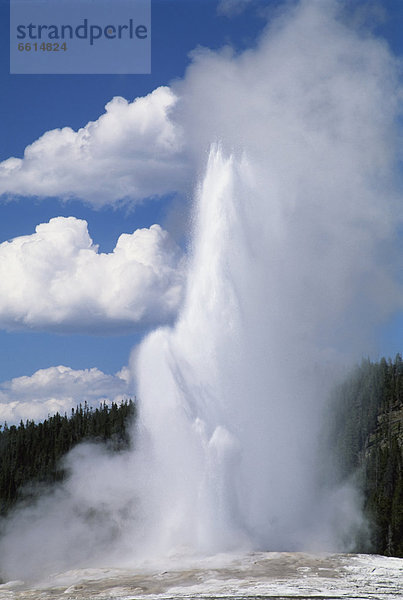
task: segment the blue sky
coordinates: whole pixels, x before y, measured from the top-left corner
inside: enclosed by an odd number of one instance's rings
[[[252,43],[265,22],[252,11],[235,20],[217,14],[215,0],[157,0],[152,2],[152,75],[41,75],[9,75],[8,2],[1,0],[1,83],[0,114],[2,121],[2,132],[0,140],[0,160],[22,156],[26,146],[51,129],[67,126],[77,129],[98,118],[104,111],[105,104],[115,96],[122,96],[131,101],[138,96],[144,96],[159,86],[169,84],[172,79],[182,77],[189,62],[189,54],[198,44],[216,49],[228,42],[240,49]],[[26,333],[9,333],[1,331],[0,380],[9,379],[42,368],[66,362],[74,368],[98,366],[107,372],[114,372],[127,362],[130,349],[141,337],[143,333],[93,338],[79,335],[58,336]],[[97,211],[79,201],[60,202],[58,198],[38,199],[19,197],[14,201],[1,203],[0,241],[34,232],[36,225],[56,216],[74,216],[87,220],[91,236],[104,252],[111,251],[121,233],[158,223],[164,224],[169,217],[171,197],[151,201],[134,209],[128,205],[119,209],[107,207]],[[178,231],[178,242],[184,244],[183,232]]]
[[[60,317],[59,324],[46,322],[46,307],[27,318],[27,313],[0,320],[0,382],[5,382],[3,403],[10,402],[9,382],[13,379],[32,375],[37,371],[63,365],[85,375],[88,369],[95,368],[107,376],[112,376],[128,363],[130,352],[148,330],[161,322],[172,322],[179,300],[172,299],[180,285],[178,273],[183,271],[189,235],[189,213],[193,188],[197,182],[198,168],[193,168],[194,177],[183,182],[181,177],[190,160],[176,139],[171,142],[178,144],[175,154],[177,165],[172,189],[163,180],[157,198],[140,198],[141,190],[148,191],[150,174],[145,172],[140,191],[132,202],[129,187],[128,198],[123,204],[116,199],[108,200],[108,189],[103,200],[100,186],[98,202],[87,191],[73,190],[76,199],[64,199],[62,188],[57,186],[44,193],[39,185],[31,196],[25,190],[26,183],[17,192],[12,188],[0,198],[0,242],[33,235],[37,226],[58,217],[72,217],[87,221],[89,234],[101,253],[111,253],[121,233],[132,234],[136,230],[158,224],[169,234],[169,242],[157,232],[152,242],[145,240],[143,244],[159,244],[159,250],[172,243],[170,259],[161,266],[165,276],[152,284],[156,287],[164,285],[163,293],[169,298],[163,306],[154,298],[152,289],[148,289],[147,303],[157,305],[150,314],[138,318],[134,326],[129,326],[121,315],[111,317],[114,326],[102,325],[102,315],[86,328],[79,319],[75,325],[74,314]],[[238,53],[254,47],[274,9],[285,3],[275,0],[218,2],[214,0],[152,0],[152,73],[148,75],[9,75],[9,8],[7,0],[0,0],[0,77],[1,81],[0,110],[1,127],[0,146],[0,162],[13,157],[22,158],[26,147],[48,131],[68,127],[75,131],[98,119],[105,112],[105,105],[118,95],[131,103],[135,98],[146,96],[161,86],[181,81],[191,60],[189,53],[200,45],[215,51],[228,44]],[[385,37],[395,55],[403,55],[403,3],[398,0],[387,0],[380,3],[381,11],[373,9],[376,3],[369,3],[375,33]],[[378,345],[379,353],[392,354],[401,350],[403,319],[396,313],[379,332]],[[84,233],[76,229],[76,244],[86,243]],[[41,391],[48,398],[44,383],[36,395],[39,404]],[[159,97],[158,103],[170,102],[165,98]],[[359,2],[355,4],[362,9],[366,3]],[[65,227],[67,221],[60,221],[60,227]],[[154,155],[150,147],[148,160]],[[161,152],[161,161],[165,161],[165,155]],[[115,397],[123,393],[120,387]],[[117,268],[125,268],[120,261]],[[57,235],[56,224],[52,235]],[[141,285],[148,286],[145,278]],[[25,380],[29,390],[30,381]]]

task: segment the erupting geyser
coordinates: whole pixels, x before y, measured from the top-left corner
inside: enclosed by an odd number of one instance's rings
[[[305,272],[306,281],[301,283],[300,258],[296,253],[291,262],[285,261],[277,227],[271,216],[276,210],[275,201],[265,189],[259,191],[253,170],[246,159],[225,158],[216,146],[210,153],[205,180],[199,192],[195,224],[193,256],[189,269],[186,300],[175,328],[161,328],[150,335],[141,346],[137,359],[141,420],[144,431],[144,460],[149,466],[149,481],[145,494],[153,552],[213,552],[244,549],[292,550],[310,547],[328,548],[337,546],[336,523],[340,537],[351,529],[357,516],[346,492],[333,499],[323,485],[318,452],[318,433],[326,392],[317,363],[322,349],[313,346],[315,331],[314,322],[307,322],[307,309],[314,319],[323,303],[322,296],[315,297],[315,270]],[[306,284],[306,294],[296,293],[290,298],[283,295],[286,289]],[[336,316],[332,307],[325,317],[333,322]]]

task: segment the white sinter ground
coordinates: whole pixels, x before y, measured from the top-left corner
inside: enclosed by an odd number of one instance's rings
[[[318,555],[299,553],[255,553],[245,556],[221,555],[196,562],[189,562],[186,568],[172,563],[169,570],[144,567],[138,570],[110,569],[82,569],[59,574],[31,587],[17,581],[0,586],[0,600],[59,600],[127,600],[202,599],[229,598],[236,599],[251,598],[284,600],[288,598],[334,600],[400,600],[403,580],[403,559],[373,555],[348,555],[338,554]]]

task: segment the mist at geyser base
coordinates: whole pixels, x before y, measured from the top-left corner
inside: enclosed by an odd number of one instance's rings
[[[323,466],[331,458],[318,449],[322,420],[334,369],[368,351],[377,324],[399,306],[399,290],[395,270],[397,216],[395,175],[396,121],[398,114],[397,65],[385,45],[371,36],[357,33],[340,20],[334,2],[301,2],[278,15],[255,48],[237,56],[229,51],[196,53],[184,79],[172,88],[179,98],[170,118],[185,138],[188,151],[200,170],[210,149],[205,175],[196,194],[186,294],[176,325],[151,332],[131,358],[138,389],[140,419],[133,432],[134,451],[112,456],[91,445],[78,446],[67,458],[70,477],[32,507],[19,509],[6,521],[0,549],[2,575],[6,578],[26,578],[76,566],[131,565],[150,560],[248,550],[347,550],[362,520],[354,489],[323,480]]]

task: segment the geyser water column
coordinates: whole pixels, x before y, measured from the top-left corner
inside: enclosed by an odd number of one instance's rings
[[[141,422],[149,436],[149,450],[152,462],[150,470],[154,488],[150,494],[156,501],[161,517],[156,523],[162,547],[176,550],[180,546],[213,550],[215,545],[225,548],[239,542],[241,524],[236,514],[239,509],[236,473],[240,458],[239,440],[235,437],[239,406],[229,396],[229,391],[238,378],[236,371],[240,340],[240,306],[231,269],[231,256],[227,252],[236,253],[240,232],[238,217],[234,203],[234,167],[232,161],[223,159],[218,149],[211,152],[207,174],[197,207],[193,260],[189,272],[185,305],[175,329],[158,329],[142,345],[138,358],[137,373],[141,403]]]
[[[244,548],[293,549],[307,547],[317,524],[326,539],[326,523],[318,523],[318,514],[324,514],[316,473],[317,441],[320,407],[310,362],[314,358],[311,338],[304,338],[305,326],[298,328],[297,322],[312,299],[308,293],[290,299],[284,296],[296,266],[284,263],[282,255],[283,233],[276,196],[266,189],[260,190],[257,175],[245,157],[239,159],[224,157],[219,147],[212,147],[205,179],[199,191],[195,219],[193,245],[185,302],[176,327],[156,330],[142,344],[137,359],[143,453],[148,466],[149,482],[144,495],[149,514],[149,535],[154,552],[214,552]],[[292,281],[293,292],[298,295],[298,282]],[[295,314],[289,313],[298,306],[303,307]]]

